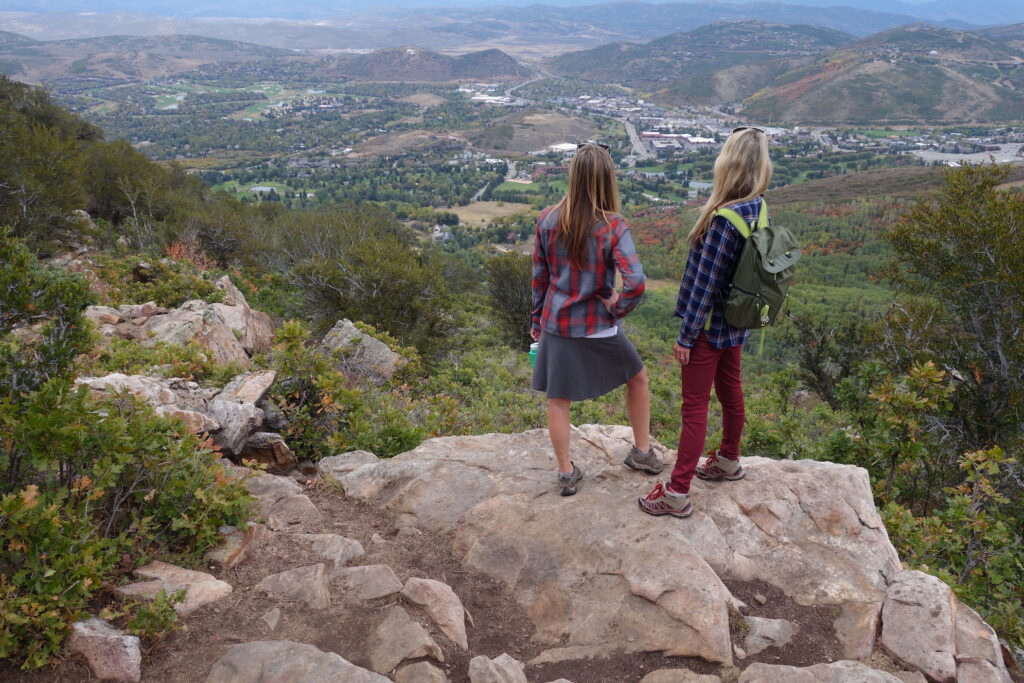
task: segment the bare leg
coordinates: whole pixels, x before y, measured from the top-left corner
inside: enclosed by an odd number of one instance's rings
[[[549,433],[559,468],[560,473],[569,473],[573,471],[573,466],[571,462],[569,453],[570,437],[570,399],[553,398],[548,401],[548,419]]]
[[[647,370],[644,368],[626,383],[626,404],[627,412],[634,436],[634,444],[637,449],[646,452],[650,450],[650,401]]]

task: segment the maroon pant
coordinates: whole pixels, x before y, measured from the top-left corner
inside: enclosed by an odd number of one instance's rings
[[[717,349],[709,344],[704,334],[700,334],[692,348],[688,365],[681,367],[682,401],[681,413],[682,425],[675,467],[672,473],[670,485],[674,492],[687,493],[704,449],[707,434],[708,408],[712,386],[722,407],[723,415],[723,436],[719,450],[721,456],[731,459],[739,458],[745,413],[741,376],[741,347]]]

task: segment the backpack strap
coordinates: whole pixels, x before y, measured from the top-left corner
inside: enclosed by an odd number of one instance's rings
[[[749,238],[752,231],[769,224],[769,218],[768,209],[766,201],[762,198],[762,203],[758,218],[752,228],[739,213],[729,208],[721,208],[716,211],[714,216],[720,216],[727,219],[745,239]]]

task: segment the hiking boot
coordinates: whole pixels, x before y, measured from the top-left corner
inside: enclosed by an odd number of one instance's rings
[[[662,463],[652,447],[646,453],[633,446],[624,461],[624,464],[633,469],[654,475],[659,474],[664,468],[664,464]]]
[[[638,498],[638,503],[641,509],[648,514],[656,516],[668,515],[680,518],[689,517],[694,511],[687,494],[680,494],[669,491],[666,485],[659,482],[650,493],[645,496]]]
[[[561,496],[571,496],[577,494],[577,485],[583,478],[583,471],[573,463],[573,469],[571,473],[564,474],[559,472],[557,477],[559,486],[562,487]]]
[[[713,480],[722,479],[732,481],[738,480],[745,477],[745,471],[741,466],[739,460],[733,460],[720,455],[720,451],[716,450],[708,454],[709,456],[697,467],[696,472],[697,476],[706,480]]]

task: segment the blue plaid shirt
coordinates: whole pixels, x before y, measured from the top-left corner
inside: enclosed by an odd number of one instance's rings
[[[701,246],[690,249],[685,270],[681,283],[674,316],[683,319],[677,341],[683,347],[692,348],[702,331],[712,347],[720,349],[742,346],[749,336],[749,331],[732,327],[724,319],[722,292],[730,282],[745,241],[732,224],[723,217],[715,217],[712,222]],[[750,223],[758,217],[761,207],[761,198],[756,198],[750,201],[727,205]],[[709,314],[711,318],[710,328],[705,331],[705,325]]]

